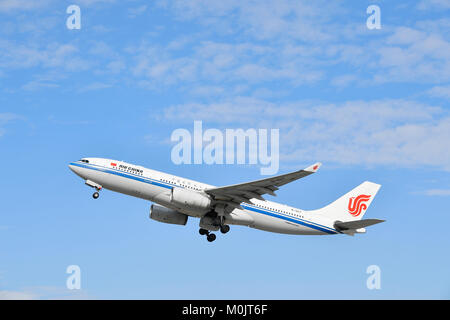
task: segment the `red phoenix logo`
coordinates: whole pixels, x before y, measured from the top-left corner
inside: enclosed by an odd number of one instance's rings
[[[363,194],[356,197],[351,197],[349,200],[348,208],[349,212],[351,215],[356,217],[360,215],[362,211],[367,209],[367,205],[363,202],[367,202],[370,199],[371,195],[365,195]]]

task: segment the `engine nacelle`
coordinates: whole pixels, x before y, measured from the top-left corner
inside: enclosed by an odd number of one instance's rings
[[[171,197],[171,202],[177,207],[200,211],[209,211],[211,204],[211,199],[207,196],[197,192],[174,187],[172,190]]]
[[[151,205],[150,214],[150,218],[157,221],[170,224],[185,225],[186,225],[188,218],[188,216],[177,211],[161,206],[153,204]]]

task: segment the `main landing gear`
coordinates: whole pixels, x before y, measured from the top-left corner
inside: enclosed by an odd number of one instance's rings
[[[221,225],[220,228],[221,233],[225,234],[230,231],[230,227],[227,225]]]
[[[216,240],[216,235],[214,233],[210,233],[209,230],[207,230],[202,228],[200,229],[199,230],[200,235],[206,235],[207,239],[208,242],[212,242]]]
[[[208,242],[212,242],[216,240],[216,235],[208,230],[201,228],[199,230],[199,234],[202,235],[206,235],[207,239]],[[220,228],[220,232],[224,234],[230,231],[230,227],[227,225],[221,225]]]
[[[199,231],[200,235],[206,235],[207,241],[212,242],[216,240],[216,235],[210,232],[209,230],[220,230],[221,233],[224,234],[228,233],[230,230],[230,226],[225,224],[225,219],[223,214],[219,216],[217,210],[212,210],[207,213],[201,218],[200,223],[200,227]]]
[[[210,233],[208,230],[204,229],[200,229],[198,232],[203,236],[207,235],[206,236],[206,240],[210,241],[208,242],[214,242],[212,241],[216,240],[216,235],[214,233]]]

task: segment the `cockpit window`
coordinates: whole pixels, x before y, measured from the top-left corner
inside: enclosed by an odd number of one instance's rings
[[[81,159],[80,162],[87,163],[89,163],[89,161],[85,159]]]

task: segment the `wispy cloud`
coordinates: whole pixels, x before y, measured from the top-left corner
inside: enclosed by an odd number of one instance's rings
[[[177,0],[170,2],[169,6],[180,20],[196,20],[212,29],[221,31],[225,33],[236,32],[242,32],[259,40],[265,39],[288,38],[306,41],[329,40],[331,35],[328,31],[333,29],[332,16],[342,11],[338,6],[321,0],[312,2],[303,0],[257,1],[235,1],[202,0],[188,1]],[[325,5],[328,10],[323,10]]]
[[[312,161],[321,160],[346,165],[354,164],[371,165],[393,165],[403,167],[426,165],[450,171],[450,114],[442,108],[430,106],[410,100],[393,99],[366,101],[348,101],[340,104],[314,101],[297,101],[280,104],[248,97],[240,97],[231,100],[208,104],[196,103],[176,105],[166,108],[162,115],[163,119],[183,123],[188,123],[198,119],[221,127],[238,126],[280,129],[280,147],[282,159],[288,162]]]
[[[137,17],[137,16],[141,15],[147,11],[147,5],[142,5],[138,7],[129,8],[128,11],[128,17],[133,18]]]
[[[202,29],[193,28],[176,37],[157,37],[161,33],[156,25],[152,30],[133,37],[122,48],[118,42],[87,37],[85,42],[63,41],[55,36],[55,24],[60,20],[50,14],[42,19],[46,25],[37,28],[33,19],[19,22],[10,21],[10,33],[20,31],[28,41],[0,40],[0,66],[6,75],[13,70],[28,70],[32,76],[49,69],[57,70],[61,74],[80,72],[99,77],[93,81],[101,83],[112,83],[113,76],[152,90],[156,88],[196,86],[185,91],[195,93],[207,86],[220,87],[229,86],[247,88],[247,94],[271,83],[276,83],[292,92],[301,85],[327,84],[341,88],[352,86],[381,85],[394,82],[439,84],[450,80],[450,48],[449,35],[450,20],[444,17],[432,20],[417,21],[408,26],[390,26],[383,28],[375,36],[367,30],[363,20],[360,24],[353,19],[344,19],[339,15],[353,17],[342,4],[325,1],[282,0],[278,1],[226,1],[210,0],[175,1],[130,6],[124,5],[125,14],[135,17],[154,9],[163,10],[174,22],[189,23]],[[2,0],[3,9],[16,7],[33,8],[37,6],[34,1],[23,0],[15,2]],[[31,81],[21,86],[27,89],[56,88],[59,83]],[[119,2],[106,0],[82,0],[79,4],[84,7],[99,4],[112,5],[123,5]],[[33,39],[33,29],[50,36],[45,41]],[[148,32],[155,33],[155,41],[148,41]],[[445,2],[435,0],[434,5],[441,5]],[[102,28],[100,24],[90,30]],[[212,94],[219,95],[216,89]],[[336,72],[345,69],[344,73]]]
[[[93,299],[85,290],[69,290],[65,288],[61,287],[42,286],[40,287],[36,287],[26,288],[22,290],[0,290],[0,300],[62,300]]]
[[[38,298],[39,297],[35,294],[31,292],[25,291],[16,291],[0,290],[0,300],[34,300]]]
[[[442,9],[450,9],[450,1],[446,0],[422,0],[418,3],[417,8],[420,10],[424,10],[437,9],[441,10]]]
[[[37,67],[50,68],[59,68],[71,71],[77,71],[86,70],[89,65],[87,61],[77,55],[79,51],[78,47],[76,45],[68,43],[48,43],[44,45],[36,43],[27,43],[25,44],[2,40],[0,43],[1,54],[0,52],[0,67],[7,69],[13,68],[14,69],[20,69]]]
[[[376,76],[379,81],[388,82],[395,81],[412,82],[428,82],[433,83],[450,80],[450,42],[443,37],[442,35],[405,27],[398,27],[391,36],[388,37],[385,43],[380,46],[376,51],[377,62],[376,66],[381,68],[384,74],[378,73]]]
[[[450,189],[430,189],[425,191],[424,194],[430,196],[450,196]]]
[[[84,92],[100,90],[110,88],[113,86],[112,84],[99,82],[94,82],[90,84],[84,86],[79,89],[79,92]]]
[[[30,0],[0,0],[0,12],[12,12],[17,11],[30,10],[42,8],[46,6],[54,0],[42,0],[38,1]]]
[[[447,85],[443,86],[436,86],[428,90],[427,92],[430,96],[435,97],[450,99],[450,85]]]
[[[15,120],[21,119],[23,118],[19,115],[12,113],[0,113],[0,137],[2,137],[4,135],[6,131],[4,127],[9,123]]]
[[[52,4],[58,3],[58,0],[41,0],[37,1],[33,0],[0,0],[0,12],[7,12],[26,11],[39,9],[47,7]],[[77,0],[76,3],[81,6],[85,6],[89,7],[97,4],[108,3],[113,3],[117,0]]]
[[[77,0],[79,1],[75,2],[81,6],[91,6],[99,4],[111,4],[116,2],[116,0]]]

